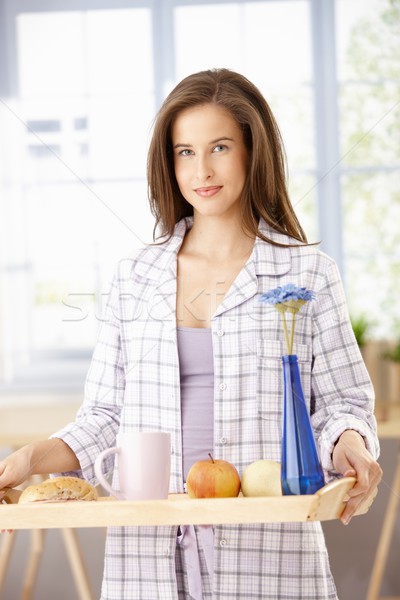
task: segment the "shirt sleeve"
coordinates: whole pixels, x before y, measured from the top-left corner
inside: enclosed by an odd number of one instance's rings
[[[113,279],[98,340],[95,348],[85,384],[85,396],[84,401],[77,414],[75,421],[52,435],[51,438],[60,438],[74,451],[81,465],[81,472],[68,473],[82,477],[94,485],[98,484],[94,472],[94,463],[97,456],[100,452],[115,445],[115,440],[118,429],[125,388],[125,371],[123,363],[120,334],[120,298],[118,270]],[[113,466],[113,458],[104,461],[104,467],[105,475],[111,471]]]
[[[349,428],[360,433],[364,439],[367,448],[375,459],[379,454],[379,445],[374,414],[374,391],[354,335],[349,316],[343,287],[336,264],[332,262],[326,271],[323,287],[319,290],[314,306],[313,333],[313,357],[311,390],[312,422],[323,468],[328,472],[334,472],[332,457],[333,448],[341,434]]]

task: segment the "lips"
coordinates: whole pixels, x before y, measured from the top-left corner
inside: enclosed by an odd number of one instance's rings
[[[222,186],[210,186],[206,187],[203,187],[195,189],[195,192],[200,196],[205,198],[214,196],[215,195],[222,189]]]

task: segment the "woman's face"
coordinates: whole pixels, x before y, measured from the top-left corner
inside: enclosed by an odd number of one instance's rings
[[[212,103],[187,109],[181,112],[174,121],[172,129],[172,141],[174,156],[174,169],[179,188],[184,198],[193,206],[194,212],[206,216],[219,216],[230,215],[239,209],[238,202],[244,187],[247,170],[248,154],[240,127],[228,111]]]

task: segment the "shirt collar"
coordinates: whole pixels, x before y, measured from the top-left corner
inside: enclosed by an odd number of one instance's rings
[[[193,223],[193,217],[185,217],[176,224],[173,234],[168,240],[160,244],[146,246],[139,255],[134,268],[136,273],[149,279],[159,280],[163,278],[168,271],[171,276],[171,272],[176,275],[176,257],[182,244],[187,230],[191,228]],[[257,237],[249,261],[253,262],[256,275],[281,275],[288,272],[291,266],[291,252],[289,247],[284,247],[265,242]],[[259,231],[273,242],[280,244],[294,245],[298,242],[289,236],[277,232],[262,219],[259,220]]]

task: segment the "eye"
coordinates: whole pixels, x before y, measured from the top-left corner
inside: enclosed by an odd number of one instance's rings
[[[177,153],[181,156],[189,156],[193,154],[193,151],[189,149],[184,149],[178,152],[180,153]]]
[[[222,144],[219,144],[213,148],[213,152],[217,152],[218,153],[226,149],[228,147]]]

